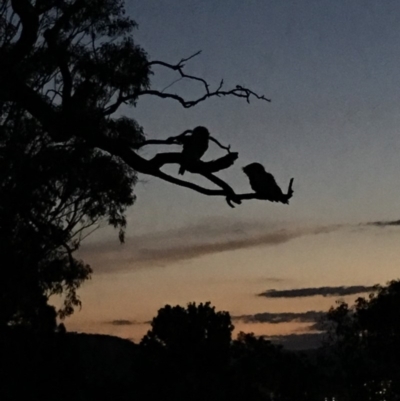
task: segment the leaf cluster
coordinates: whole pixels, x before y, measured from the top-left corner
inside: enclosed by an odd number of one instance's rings
[[[1,296],[8,301],[3,303],[2,323],[33,319],[36,312],[30,317],[24,315],[24,311],[30,310],[35,303],[34,299],[40,300],[40,308],[53,294],[64,295],[64,305],[58,312],[61,317],[69,316],[80,303],[76,291],[83,281],[90,277],[91,267],[73,256],[73,252],[78,249],[82,240],[103,221],[119,230],[122,242],[126,225],[125,210],[134,203],[133,187],[137,179],[136,174],[117,158],[88,146],[81,140],[75,139],[63,144],[54,144],[49,137],[33,119],[21,112],[10,110],[7,120],[1,125],[0,148],[0,255],[6,261],[1,286]]]

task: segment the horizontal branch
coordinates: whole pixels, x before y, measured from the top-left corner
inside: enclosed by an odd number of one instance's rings
[[[235,152],[214,160],[206,162],[200,160],[193,164],[185,166],[186,170],[192,173],[203,175],[205,174],[212,173],[225,169],[233,165],[235,161],[238,157],[238,153]],[[182,153],[178,152],[169,152],[165,153],[158,153],[149,161],[154,167],[158,169],[167,164],[182,164],[183,160]]]
[[[168,140],[163,140],[149,139],[151,140],[146,140],[136,145],[135,143],[135,149],[139,149],[147,145],[176,145],[177,143],[167,139]]]
[[[271,99],[267,98],[263,95],[260,95],[253,91],[240,85],[236,85],[235,88],[228,90],[222,90],[224,83],[222,79],[215,91],[210,91],[210,86],[207,81],[203,78],[187,74],[183,70],[185,63],[200,54],[200,50],[189,57],[181,59],[177,64],[172,64],[161,61],[151,61],[147,64],[149,67],[157,65],[167,68],[174,71],[178,71],[181,79],[187,78],[186,79],[202,83],[205,93],[194,100],[187,100],[183,97],[173,93],[164,92],[166,88],[169,88],[172,84],[168,85],[164,90],[158,90],[148,89],[137,92],[133,94],[123,96],[119,95],[115,103],[106,108],[103,114],[106,116],[113,114],[123,104],[136,99],[141,96],[147,95],[154,96],[164,99],[171,99],[178,102],[185,108],[190,108],[212,97],[231,96],[245,99],[249,104],[251,97],[264,101],[271,102]]]
[[[161,140],[153,139],[143,141],[135,146],[135,149],[139,149],[143,147],[143,146],[152,145],[181,145],[182,143],[180,139],[182,136],[189,132],[193,132],[190,130],[186,130],[184,133],[176,137],[169,137],[169,138],[165,140]],[[231,145],[227,146],[222,145],[219,141],[211,136],[210,135],[209,140],[212,141],[217,144],[220,148],[225,150],[229,153],[231,153],[230,150],[230,146]]]
[[[181,59],[177,64],[172,64],[161,61],[152,61],[148,63],[149,67],[157,65],[179,72],[181,78],[185,78],[189,80],[196,81],[202,83],[205,93],[197,99],[191,100],[187,100],[177,94],[164,92],[164,90],[144,90],[132,95],[125,96],[121,96],[114,105],[110,106],[110,110],[114,110],[120,106],[121,104],[137,98],[138,96],[149,95],[156,96],[165,99],[171,99],[177,101],[185,108],[190,108],[207,99],[212,97],[231,96],[243,98],[249,103],[252,96],[260,100],[270,102],[272,101],[263,95],[259,95],[254,91],[237,84],[235,88],[228,90],[222,90],[224,83],[222,79],[219,85],[214,91],[210,91],[210,86],[207,81],[203,78],[187,74],[184,71],[185,63],[201,53],[200,50],[189,57]],[[106,114],[109,114],[109,110],[107,110]],[[171,86],[169,84],[167,88]]]
[[[271,102],[271,100],[248,89],[240,86],[236,86],[236,88],[227,91],[223,91],[219,89],[213,92],[208,92],[202,96],[196,99],[192,100],[186,100],[182,97],[178,95],[170,93],[166,93],[156,90],[145,90],[138,93],[138,96],[149,95],[156,96],[165,99],[172,99],[178,102],[185,108],[190,108],[212,97],[231,96],[245,99],[249,104],[251,96],[264,101]],[[122,102],[130,101],[133,97],[133,96],[122,97]]]
[[[90,138],[90,143],[94,146],[122,159],[123,161],[133,169],[138,172],[157,177],[173,184],[188,188],[208,196],[232,196],[233,189],[221,180],[217,179],[210,180],[223,188],[220,190],[205,188],[193,183],[182,180],[171,176],[159,170],[159,166],[152,160],[146,160],[140,156],[129,147],[127,147],[124,141],[119,141],[113,138],[104,137],[99,135]],[[199,172],[199,174],[205,175]]]

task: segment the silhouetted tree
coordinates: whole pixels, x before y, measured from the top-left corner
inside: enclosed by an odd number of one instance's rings
[[[205,79],[185,73],[185,64],[200,52],[173,64],[148,58],[147,54],[134,40],[133,33],[136,23],[124,13],[124,0],[3,0],[0,5],[0,139],[3,152],[3,167],[0,185],[12,194],[0,199],[0,211],[3,215],[1,239],[6,238],[0,257],[3,261],[11,257],[5,282],[0,288],[3,299],[10,299],[10,305],[1,313],[0,322],[29,320],[47,308],[46,303],[49,293],[64,293],[67,301],[61,314],[68,315],[79,302],[75,291],[90,274],[89,267],[73,258],[72,254],[79,244],[74,233],[100,219],[105,219],[115,227],[124,228],[124,209],[133,202],[132,188],[138,171],[206,195],[225,197],[229,205],[240,204],[243,199],[261,199],[258,193],[238,194],[214,173],[232,165],[239,155],[212,139],[229,153],[214,161],[204,162],[195,150],[196,160],[188,160],[188,152],[156,154],[150,161],[138,154],[141,147],[153,144],[173,145],[176,140],[145,140],[142,129],[135,119],[121,116],[120,106],[134,107],[143,96],[152,96],[177,102],[187,109],[212,97],[233,96],[248,101],[253,98],[269,101],[265,97],[239,85],[225,91],[222,81],[213,91]],[[180,78],[202,84],[204,93],[195,100],[187,100],[177,94],[150,87],[150,77],[156,68],[174,71]],[[171,163],[180,164],[190,173],[202,175],[219,188],[210,189],[165,173],[160,168]],[[69,214],[60,211],[64,206]],[[291,189],[285,201],[291,196]]]
[[[151,322],[152,328],[143,339],[141,343],[142,355],[141,363],[143,379],[152,380],[153,386],[138,390],[148,399],[157,400],[168,394],[170,399],[179,400],[191,399],[196,400],[227,400],[231,401],[247,399],[254,401],[290,401],[294,399],[301,401],[310,401],[319,400],[318,385],[319,378],[315,366],[302,354],[285,350],[281,347],[253,334],[239,333],[237,340],[231,341],[232,326],[229,314],[225,312],[217,312],[209,303],[201,304],[190,303],[186,308],[179,306],[172,307],[168,305],[158,311],[157,315]]]
[[[234,391],[233,398],[238,400],[246,398],[251,400],[286,401],[295,400],[304,401],[319,400],[318,387],[319,379],[314,365],[310,363],[307,357],[301,353],[285,350],[282,346],[273,344],[262,337],[257,337],[251,333],[239,333],[237,340],[233,341],[232,348],[232,387]]]
[[[359,297],[351,307],[346,302],[339,302],[337,306],[329,311],[328,318],[331,323],[329,349],[332,362],[336,369],[335,378],[338,388],[343,390],[345,399],[351,400],[355,397],[365,397],[362,399],[379,400],[400,400],[400,281],[392,281],[386,286],[376,286],[376,291],[372,292],[368,298]]]
[[[74,139],[64,144],[54,144],[38,123],[17,107],[9,105],[1,127],[0,147],[0,255],[4,267],[0,284],[0,326],[12,324],[23,324],[39,330],[50,330],[55,327],[56,313],[47,303],[49,297],[56,294],[64,295],[64,304],[58,312],[59,316],[64,317],[72,313],[74,307],[81,305],[76,291],[80,284],[90,276],[91,270],[88,265],[74,257],[73,253],[79,246],[83,238],[102,220],[119,229],[121,241],[126,223],[124,210],[134,202],[133,185],[136,180],[136,174],[118,159],[92,148],[79,139]]]
[[[229,393],[228,374],[230,359],[231,334],[234,329],[228,312],[217,312],[209,303],[201,304],[189,303],[187,308],[176,306],[172,307],[168,305],[161,309],[151,323],[152,328],[142,340],[141,345],[148,356],[150,363],[148,367],[150,374],[155,384],[152,396],[157,399],[164,394],[169,394],[170,399],[179,400],[226,400]]]

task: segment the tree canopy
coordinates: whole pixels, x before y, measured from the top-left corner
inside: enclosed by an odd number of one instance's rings
[[[246,199],[260,199],[286,203],[292,195],[291,182],[287,194],[283,194],[273,178],[269,177],[263,190],[237,195],[232,187],[214,173],[232,166],[239,154],[210,136],[203,137],[203,150],[199,153],[195,130],[189,129],[179,136],[162,139],[147,139],[138,121],[121,113],[121,106],[135,107],[144,95],[177,102],[186,109],[214,97],[232,96],[249,102],[251,98],[268,101],[266,97],[240,85],[225,89],[223,80],[214,90],[204,78],[187,74],[184,66],[201,52],[174,63],[151,59],[133,37],[137,23],[125,14],[124,0],[3,0],[0,5],[0,161],[2,168],[0,174],[1,254],[2,260],[10,260],[1,289],[1,297],[8,302],[0,314],[0,322],[5,323],[35,320],[34,316],[45,315],[47,320],[54,321],[54,313],[47,306],[47,299],[54,294],[63,294],[65,303],[58,312],[61,317],[69,315],[80,302],[75,290],[90,276],[91,268],[72,255],[87,234],[102,220],[119,229],[120,240],[124,239],[125,211],[134,201],[133,187],[137,180],[137,173],[147,174],[206,195],[224,197],[232,207]],[[190,101],[175,93],[151,87],[151,79],[156,69],[174,71],[178,77],[203,86],[204,94]],[[202,175],[212,183],[213,188],[203,187],[189,180],[166,174],[161,167],[172,163],[181,165],[180,171]],[[139,153],[142,147],[157,144],[169,145],[178,143],[184,147],[182,152],[161,152],[148,160]],[[208,146],[208,140],[214,140],[227,154],[216,160],[206,161],[200,160]],[[252,177],[252,187],[254,182],[262,183],[263,177]]]
[[[400,353],[399,341],[400,335],[399,317],[400,293],[400,281],[394,279],[385,286],[376,286],[374,291],[370,293],[369,298],[359,297],[352,306],[343,301],[339,301],[336,307],[332,307],[327,315],[327,320],[330,324],[328,332],[328,364],[334,373],[332,382],[336,382],[337,389],[343,388],[343,392],[336,391],[345,400],[361,396],[366,399],[376,400],[393,399],[398,399],[400,392],[400,371],[399,367]]]
[[[237,153],[224,158],[222,162],[209,164],[199,161],[189,169],[192,173],[201,174],[220,189],[210,189],[169,175],[160,170],[163,165],[173,163],[182,164],[182,155],[178,153],[166,153],[157,155],[150,161],[139,155],[138,148],[155,143],[172,144],[167,140],[144,140],[139,144],[133,140],[142,129],[134,119],[126,117],[118,119],[113,116],[122,105],[135,106],[142,96],[154,96],[175,101],[188,109],[211,97],[232,96],[245,99],[248,103],[252,97],[268,101],[266,97],[240,85],[225,90],[223,81],[213,90],[204,78],[186,74],[184,68],[186,63],[200,52],[183,59],[175,64],[157,60],[149,60],[147,54],[134,40],[133,33],[136,23],[125,15],[123,0],[105,0],[45,1],[14,0],[3,2],[0,12],[0,101],[4,106],[11,102],[17,104],[35,119],[55,142],[67,142],[73,138],[80,138],[92,146],[122,159],[126,165],[138,172],[155,176],[171,183],[192,189],[206,195],[226,197],[229,204],[240,203],[242,199],[267,199],[256,192],[239,195],[225,182],[212,173],[221,169],[229,167],[237,157]],[[156,66],[175,71],[182,78],[203,84],[204,95],[192,100],[187,100],[175,93],[154,89],[150,86],[150,78]],[[291,184],[288,192],[291,197]]]
[[[3,259],[8,261],[2,273],[0,323],[10,323],[42,321],[53,316],[46,304],[49,297],[56,294],[64,294],[64,302],[59,312],[61,318],[71,314],[74,307],[81,305],[75,291],[83,281],[90,277],[91,268],[82,261],[76,259],[73,254],[83,240],[103,219],[120,230],[120,239],[123,240],[126,221],[124,213],[126,208],[134,203],[133,187],[137,175],[118,159],[87,146],[81,139],[75,139],[63,144],[54,144],[38,123],[27,115],[16,106],[12,105],[2,126],[2,135],[0,141],[0,253]],[[99,171],[108,171],[103,175],[99,175]]]

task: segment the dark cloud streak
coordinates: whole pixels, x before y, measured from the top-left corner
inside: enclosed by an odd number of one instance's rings
[[[378,221],[366,223],[366,225],[370,226],[383,227],[396,226],[400,226],[400,220],[396,220],[394,221]]]
[[[110,324],[116,326],[127,326],[140,324],[139,322],[123,319],[117,319],[105,323]]]
[[[251,315],[244,315],[235,317],[234,319],[240,320],[246,323],[268,323],[275,324],[291,322],[312,323],[316,323],[326,315],[326,312],[322,311],[306,311],[308,312],[296,313],[289,312],[277,313],[271,313],[267,312],[263,313],[259,313]]]
[[[358,285],[356,286],[349,286],[327,287],[321,287],[301,288],[295,289],[279,290],[271,289],[261,293],[257,295],[268,298],[297,298],[302,297],[323,296],[325,297],[342,296],[359,294],[369,292],[374,290],[374,286],[366,286]]]

